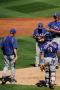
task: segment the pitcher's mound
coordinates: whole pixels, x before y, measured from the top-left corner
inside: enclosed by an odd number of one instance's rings
[[[39,81],[44,80],[44,72],[41,72],[40,68],[38,67],[32,67],[28,68],[18,69],[16,71],[15,77],[17,81],[16,84],[25,85],[36,85]],[[60,74],[60,69],[57,69],[59,70],[55,70],[57,71],[56,74],[56,84],[59,85],[60,85],[60,76],[59,72]],[[0,77],[2,77],[2,71],[0,71]],[[10,71],[8,71],[7,75],[10,75]]]

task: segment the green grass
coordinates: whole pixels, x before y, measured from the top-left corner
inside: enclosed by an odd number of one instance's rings
[[[18,51],[17,49],[18,53],[18,59],[16,64],[16,68],[19,68],[30,67],[34,64],[35,60],[34,62],[35,58],[35,42],[33,38],[31,37],[22,37],[18,39],[17,38],[18,44]],[[0,51],[0,70],[4,69],[3,68],[4,63],[3,65],[4,58],[3,60],[3,54],[1,53],[1,49]]]
[[[17,67],[17,68],[20,67],[28,67],[32,65],[30,64],[34,64],[34,62],[35,58],[34,60],[35,52],[35,46],[33,38],[29,37],[25,37],[25,38],[18,39],[19,44],[18,53]]]
[[[56,12],[60,12],[60,0],[0,0],[0,18],[9,18],[10,17],[15,18],[13,17],[22,18],[26,18],[29,17],[27,18],[40,17],[47,17],[48,15],[48,17],[52,15],[52,13]]]
[[[6,7],[9,9],[20,12],[25,13],[30,13],[34,12],[41,11],[54,8],[58,8],[58,6],[54,5],[47,4],[43,2],[36,2],[32,3],[23,5],[19,5],[10,7]],[[45,7],[45,8],[44,9],[44,7]]]
[[[12,1],[16,1],[14,0],[0,0],[0,5],[2,3],[6,3]]]
[[[0,90],[51,90],[49,88],[43,87],[32,86],[22,85],[0,85]],[[55,87],[55,89],[53,90],[60,90],[60,87]]]

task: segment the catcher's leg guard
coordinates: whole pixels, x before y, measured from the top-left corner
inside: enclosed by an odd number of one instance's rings
[[[56,75],[56,69],[54,65],[50,65],[50,83],[51,85],[55,85]]]
[[[46,66],[45,69],[45,80],[46,84],[49,84],[49,66]]]

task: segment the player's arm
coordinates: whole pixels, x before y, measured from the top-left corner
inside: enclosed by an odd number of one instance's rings
[[[15,60],[14,58],[15,62],[16,61],[18,56],[17,55],[17,49],[14,49]]]
[[[41,61],[44,60],[44,52],[40,52],[40,55]]]
[[[36,30],[34,30],[33,35],[32,35],[35,40],[36,38]]]
[[[54,26],[52,22],[51,22],[46,26],[46,30],[49,32],[60,33],[59,28],[55,27]],[[55,29],[56,29],[56,30],[55,31]]]
[[[36,35],[33,35],[33,38],[36,39],[37,38]]]
[[[34,39],[37,40],[38,43],[40,39],[39,34],[34,31],[33,36]]]
[[[12,44],[13,46],[14,58],[15,56],[14,60],[16,61],[18,57],[17,55],[17,51],[18,45],[16,39],[13,39],[13,43]]]
[[[48,32],[52,32],[60,34],[60,31],[52,29],[53,28],[48,28],[47,26],[46,31]]]
[[[14,62],[14,66],[15,68],[17,58],[18,58],[17,54],[17,50],[18,49],[14,48],[14,58],[11,62],[12,65]]]
[[[34,30],[33,37],[34,39],[38,39],[40,37],[38,31],[36,30]]]

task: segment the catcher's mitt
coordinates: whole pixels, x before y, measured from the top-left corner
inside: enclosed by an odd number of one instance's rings
[[[41,35],[37,38],[38,40],[38,42],[43,42],[45,39],[43,35]]]

